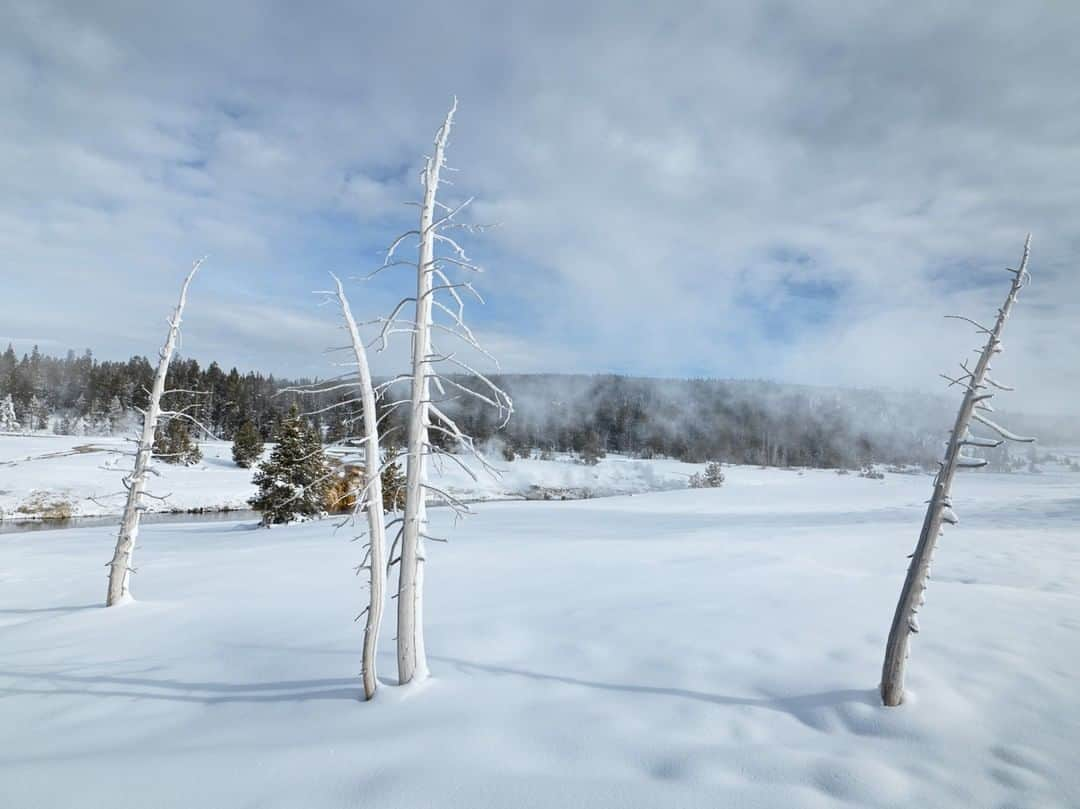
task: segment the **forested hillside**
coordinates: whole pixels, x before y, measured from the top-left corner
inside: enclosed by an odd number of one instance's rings
[[[929,464],[936,460],[951,417],[949,400],[924,395],[789,385],[761,381],[681,380],[640,378],[611,375],[537,375],[500,375],[491,378],[514,398],[514,416],[501,430],[494,415],[477,400],[464,396],[446,403],[446,409],[480,442],[495,441],[508,456],[534,450],[623,453],[645,457],[660,455],[691,461],[715,460],[782,466],[853,467],[869,462]],[[146,357],[135,357],[123,362],[96,359],[90,351],[53,358],[35,349],[19,358],[10,346],[0,357],[0,403],[10,395],[19,428],[77,435],[99,435],[127,431],[138,416],[154,371]],[[176,358],[169,369],[172,408],[193,404],[197,420],[219,437],[230,439],[244,422],[251,419],[265,439],[272,439],[276,422],[297,401],[329,442],[345,439],[357,431],[358,409],[348,389],[301,396],[287,389],[318,383],[312,380],[288,380],[250,371],[224,370],[215,362],[203,367],[195,359]],[[386,434],[391,442],[401,434],[397,413],[386,418]]]

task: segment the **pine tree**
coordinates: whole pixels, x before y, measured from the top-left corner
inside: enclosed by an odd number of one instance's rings
[[[331,476],[319,437],[313,429],[304,426],[294,404],[287,418],[282,421],[277,432],[277,442],[268,459],[260,464],[253,480],[260,490],[248,503],[262,514],[262,524],[266,526],[290,522],[298,518],[309,518],[319,515],[324,509],[325,492],[331,481]]]
[[[242,468],[251,468],[260,457],[264,447],[262,438],[253,421],[246,420],[237,431],[232,449],[232,456],[235,463]]]
[[[28,431],[33,431],[39,429],[44,429],[43,424],[47,425],[48,411],[44,403],[35,394],[32,395],[28,404],[23,413],[23,426]]]
[[[694,473],[689,480],[689,486],[692,488],[717,488],[722,486],[725,481],[725,476],[723,472],[721,463],[717,461],[708,461],[704,473]]]
[[[405,495],[406,477],[401,467],[400,461],[396,460],[397,448],[389,448],[384,455],[384,465],[381,474],[381,484],[383,499],[383,506],[385,511],[398,511],[404,507]],[[387,458],[394,455],[396,459],[387,463]]]
[[[581,451],[581,459],[582,463],[592,466],[597,465],[602,457],[606,457],[606,452],[602,444],[598,435],[594,432],[590,432],[586,438]]]
[[[124,424],[126,413],[122,405],[119,397],[114,395],[111,399],[108,407],[107,416],[109,427],[110,434],[116,434],[122,431]]]
[[[177,418],[172,418],[163,426],[159,426],[156,432],[153,447],[153,455],[166,463],[188,466],[194,465],[202,460],[202,454],[197,444],[192,441],[188,425],[184,420]]]
[[[89,412],[87,418],[87,431],[95,435],[106,435],[110,434],[111,430],[107,413],[105,409],[97,399],[93,399],[91,403]]]
[[[16,415],[12,396],[9,394],[0,401],[0,432],[16,432],[19,428],[19,423]]]

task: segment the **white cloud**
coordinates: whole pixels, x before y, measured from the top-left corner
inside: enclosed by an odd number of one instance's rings
[[[0,300],[4,331],[53,335],[52,340],[120,355],[148,349],[182,268],[198,253],[212,256],[191,311],[217,312],[188,336],[191,353],[291,373],[318,373],[321,317],[308,296],[329,270],[362,271],[410,210],[398,204],[416,193],[413,173],[452,92],[462,99],[450,160],[463,170],[452,193],[477,193],[476,219],[503,223],[476,247],[492,270],[480,281],[492,305],[479,322],[503,349],[506,369],[563,368],[746,376],[928,388],[965,347],[940,316],[953,309],[988,318],[1027,228],[1035,231],[1034,286],[1010,325],[1009,354],[1026,403],[1057,410],[1080,391],[1080,379],[1062,347],[1080,342],[1075,259],[1080,204],[1080,108],[1074,103],[1080,11],[1069,4],[1014,4],[987,13],[980,3],[871,3],[669,4],[651,9],[612,2],[547,4],[325,3],[316,8],[198,2],[133,9],[117,4],[45,3],[16,3],[0,33],[0,98],[9,124],[0,134],[0,229],[6,293]],[[435,64],[420,64],[414,42],[421,19],[439,32]],[[356,308],[373,312],[394,295],[389,283],[357,290]]]

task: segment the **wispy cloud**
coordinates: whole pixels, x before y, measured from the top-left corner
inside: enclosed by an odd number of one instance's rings
[[[0,246],[4,264],[0,316],[7,332],[48,334],[53,342],[120,356],[150,350],[183,268],[198,254],[212,256],[191,303],[187,352],[292,374],[324,373],[323,341],[334,339],[329,313],[314,309],[328,269],[354,276],[375,265],[377,249],[409,222],[417,164],[452,93],[462,99],[450,160],[463,170],[450,194],[476,193],[476,220],[502,223],[474,246],[492,270],[479,281],[491,305],[475,314],[511,369],[567,369],[757,377],[925,388],[967,349],[966,335],[941,319],[946,312],[993,313],[1003,264],[1015,261],[1025,230],[1035,231],[1034,286],[1018,311],[1001,364],[1022,379],[1024,402],[1054,409],[1080,392],[1077,367],[1063,347],[1080,342],[1075,256],[1080,239],[1079,91],[1080,10],[1068,4],[1017,4],[988,13],[981,2],[852,5],[830,0],[715,6],[681,2],[653,8],[601,1],[550,4],[324,3],[317,8],[197,2],[143,8],[15,0],[0,27],[0,95],[7,123],[0,133]],[[358,311],[375,315],[410,285],[403,276],[352,287]],[[422,64],[409,44],[422,22],[443,44],[434,64]]]

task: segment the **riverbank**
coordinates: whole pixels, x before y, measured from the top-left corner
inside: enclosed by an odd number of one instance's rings
[[[129,444],[120,437],[88,437],[0,434],[0,522],[53,521],[120,515],[124,499],[123,477],[130,469]],[[665,459],[643,460],[611,455],[591,467],[563,454],[549,459],[491,460],[499,473],[494,477],[478,470],[475,480],[454,463],[433,463],[432,476],[439,487],[466,502],[517,499],[576,499],[686,488],[689,477],[704,466]],[[190,467],[156,464],[157,475],[151,480],[151,491],[164,499],[147,500],[148,513],[214,513],[246,510],[256,488],[251,482],[253,470],[240,468],[231,459],[231,443],[209,441],[200,443],[203,461]],[[344,447],[330,447],[327,452],[340,458],[356,452]]]

